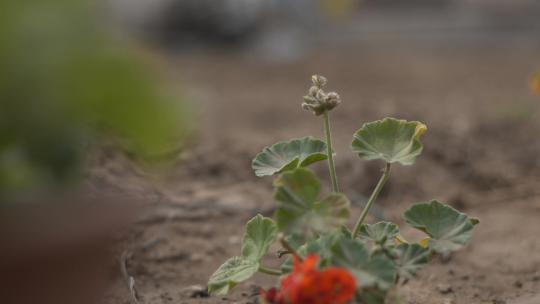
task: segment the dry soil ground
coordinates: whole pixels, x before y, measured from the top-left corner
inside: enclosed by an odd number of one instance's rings
[[[527,86],[528,78],[538,64],[538,47],[517,47],[506,45],[455,48],[449,44],[443,47],[399,48],[384,43],[376,47],[364,44],[321,48],[294,62],[279,63],[260,60],[249,54],[185,54],[164,59],[173,83],[180,84],[198,109],[199,132],[195,143],[185,152],[172,173],[161,183],[146,181],[138,174],[126,169],[108,154],[92,168],[91,182],[98,187],[111,186],[147,201],[145,208],[125,243],[131,258],[127,260],[128,272],[135,277],[141,304],[256,303],[257,288],[271,286],[273,279],[260,274],[250,283],[242,284],[228,297],[209,298],[192,286],[204,286],[210,274],[227,258],[238,253],[244,222],[258,212],[271,216],[273,209],[271,179],[257,179],[249,168],[252,157],[265,146],[280,140],[307,135],[322,136],[321,120],[300,109],[301,97],[307,89],[310,74],[317,72],[329,77],[329,88],[342,94],[343,104],[335,112],[333,118],[337,155],[337,169],[343,189],[355,203],[354,214],[358,214],[364,201],[379,177],[380,164],[363,162],[350,152],[349,146],[353,132],[365,122],[389,116],[426,122],[429,129],[424,139],[425,151],[414,166],[396,168],[389,184],[378,201],[377,216],[403,223],[399,216],[412,203],[436,198],[449,203],[482,220],[470,244],[447,262],[436,260],[419,275],[418,279],[399,289],[403,303],[428,304],[538,304],[540,285],[540,127],[540,98],[531,96]],[[119,275],[107,304],[130,303],[128,287]],[[315,168],[324,181],[329,180],[323,163]],[[405,235],[414,239],[416,234],[402,225]],[[270,257],[268,264],[277,262]]]

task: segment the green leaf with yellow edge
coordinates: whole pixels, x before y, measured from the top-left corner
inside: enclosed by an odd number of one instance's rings
[[[277,235],[277,227],[275,223],[272,219],[261,216],[263,215],[258,214],[247,223],[245,233],[242,244],[242,256],[253,261],[258,261],[268,252],[269,248],[275,240]]]
[[[383,160],[388,163],[399,163],[403,165],[410,165],[414,163],[417,156],[421,154],[423,147],[419,139],[420,137],[427,129],[425,125],[416,121],[412,121],[400,120],[392,118],[385,118],[385,119],[364,124],[354,135],[354,139],[352,145],[353,152],[358,153],[359,157],[365,160]]]
[[[428,240],[429,244],[429,248],[439,253],[444,254],[461,249],[472,236],[473,228],[479,222],[478,219],[468,217],[466,214],[460,212],[453,208],[438,201],[434,200],[428,203],[423,203],[417,204],[411,207],[405,212],[404,217],[405,221],[412,226],[428,234],[431,239]]]
[[[409,242],[400,234],[395,237],[394,242],[398,245],[404,244],[408,244]]]
[[[431,237],[425,237],[418,241],[417,244],[423,248],[428,248],[429,246],[429,242],[431,239]],[[401,235],[399,235],[395,237],[394,241],[396,245],[409,244],[411,244]]]
[[[298,234],[308,238],[316,237],[317,235],[328,232],[345,224],[349,217],[349,213],[350,203],[346,196],[340,193],[332,193],[318,200],[321,187],[320,183],[315,174],[305,168],[300,168],[293,171],[285,172],[275,183],[276,188],[274,197],[278,204],[278,208],[276,212],[276,219],[278,228],[288,234]]]
[[[429,243],[431,239],[430,237],[425,237],[427,238],[424,238],[419,241],[418,240],[418,245],[422,247],[423,248],[429,248]]]
[[[361,289],[364,288],[378,288],[382,290],[387,290],[393,286],[396,275],[396,269],[393,261],[382,255],[379,255],[370,257],[368,249],[363,242],[359,240],[344,239],[339,242],[336,242],[332,248],[332,264],[339,267],[343,267],[350,271],[356,278],[357,287]]]
[[[302,167],[305,167],[316,162],[327,159],[327,146],[325,142],[311,137],[306,137],[298,139],[293,139],[289,141],[280,142],[269,147],[264,148],[263,151],[256,156],[252,163],[252,167],[256,175],[260,177],[269,176]]]
[[[216,272],[210,277],[208,284],[208,290],[211,295],[225,295],[239,283],[252,277],[259,269],[259,263],[256,261],[242,257],[233,257],[220,266]]]

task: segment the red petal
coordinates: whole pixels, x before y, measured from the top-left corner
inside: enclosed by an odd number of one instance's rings
[[[329,268],[321,273],[321,280],[320,284],[331,297],[332,299],[332,303],[346,303],[351,300],[354,296],[356,288],[356,284],[355,279],[349,272],[343,269],[339,268]]]
[[[311,254],[310,253],[303,261],[299,266],[299,262],[300,263],[297,257],[295,255],[295,266],[297,266],[295,270],[296,271],[305,272],[309,272],[315,270],[316,270],[317,265],[319,259],[317,255]]]
[[[317,266],[319,258],[315,255],[308,255],[302,263],[298,258],[294,256],[294,267],[293,272],[284,278],[281,283],[281,291],[279,295],[281,303],[294,304],[344,304],[353,299],[356,289],[356,285],[354,277],[347,271],[341,268],[329,268],[323,271],[318,271]]]

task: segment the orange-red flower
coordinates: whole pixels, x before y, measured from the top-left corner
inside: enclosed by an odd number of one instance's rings
[[[531,92],[532,90],[533,94],[540,95],[540,73],[533,76],[533,77],[530,84]]]
[[[321,271],[317,270],[318,258],[316,255],[309,255],[302,263],[295,255],[294,262],[293,271],[281,281],[281,290],[272,289],[261,292],[264,302],[270,304],[344,304],[349,302],[354,297],[356,285],[354,277],[345,269],[333,267]]]

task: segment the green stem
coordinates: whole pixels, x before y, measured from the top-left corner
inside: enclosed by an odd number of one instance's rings
[[[263,266],[259,266],[259,267],[258,271],[262,273],[269,274],[267,275],[281,276],[282,274],[282,272],[280,270],[268,268]]]
[[[391,164],[387,163],[384,170],[383,174],[380,179],[378,183],[372,193],[354,228],[352,235],[353,239],[357,237],[360,231],[362,225],[369,212],[382,189],[388,180],[390,175],[391,169]]]
[[[293,255],[296,256],[300,261],[304,260],[302,258],[294,248],[285,240],[285,237],[282,232],[278,235],[278,239],[281,244],[283,247],[285,249]]]
[[[337,179],[333,154],[332,139],[329,115],[328,111],[325,111],[323,115],[324,119],[324,124],[327,146],[328,164],[330,175],[332,186],[332,191],[337,193],[339,190]]]

